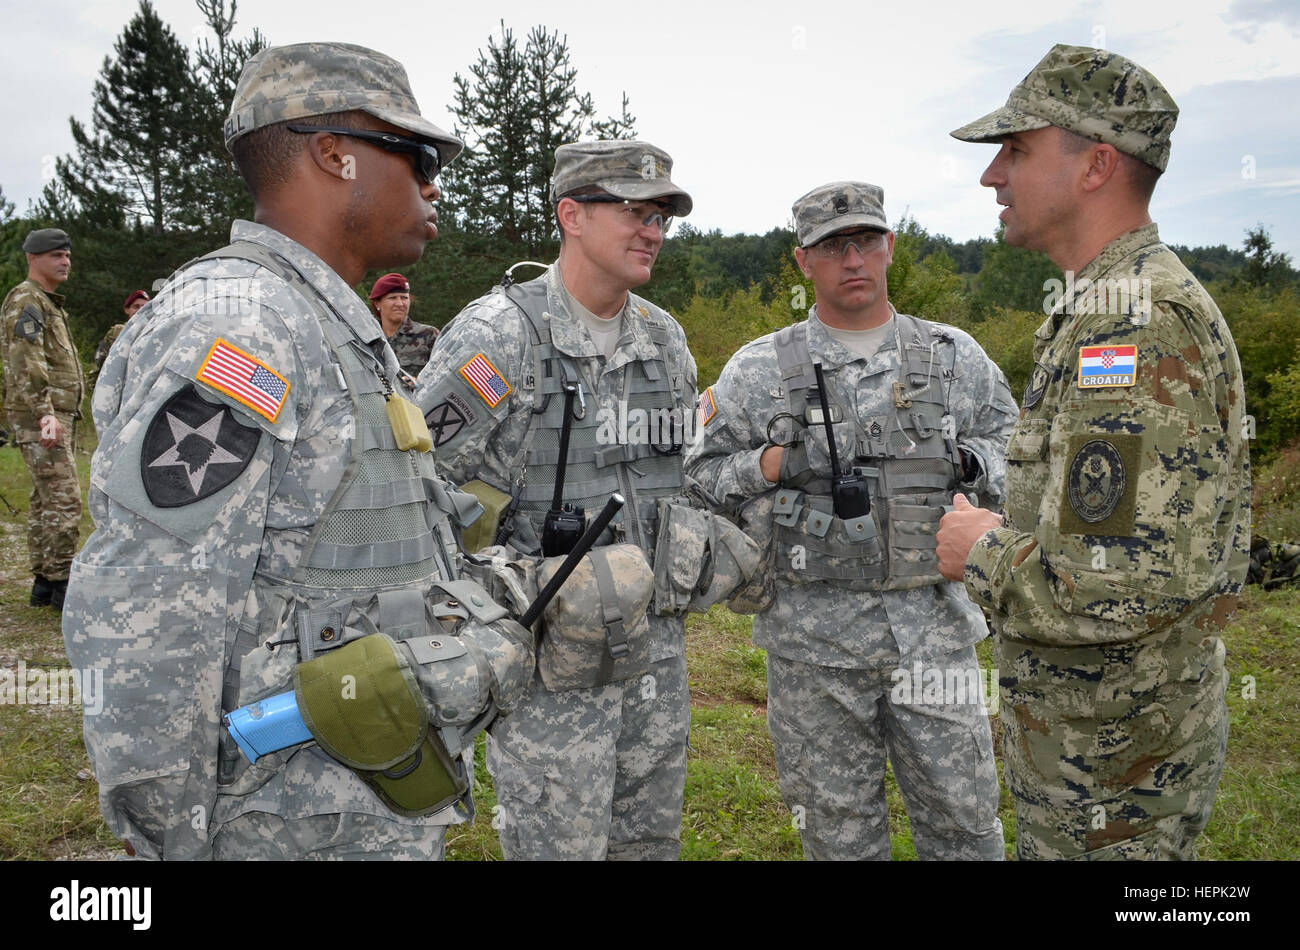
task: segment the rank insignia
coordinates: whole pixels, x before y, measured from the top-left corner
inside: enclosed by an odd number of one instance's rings
[[[242,424],[229,407],[204,400],[192,384],[171,397],[157,412],[147,428],[141,450],[140,462],[142,483],[150,502],[160,508],[185,506],[210,496],[231,484],[247,467],[254,455],[261,435],[259,428]]]
[[[1046,368],[1036,364],[1025,392],[1022,402],[1023,409],[1030,409],[1037,405],[1041,400],[1050,379],[1050,374]]]
[[[196,374],[196,379],[214,388],[274,422],[284,405],[291,385],[282,375],[267,365],[222,339],[217,339]]]
[[[697,408],[697,421],[700,426],[707,425],[710,420],[716,415],[717,409],[716,403],[712,391],[712,387],[708,387],[699,397]]]
[[[480,353],[458,370],[462,376],[487,404],[491,408],[495,408],[513,389],[496,368],[481,352]]]
[[[1080,347],[1078,386],[1084,388],[1121,387],[1135,385],[1137,345]]]

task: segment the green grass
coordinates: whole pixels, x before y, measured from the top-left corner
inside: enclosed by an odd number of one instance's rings
[[[802,857],[799,836],[778,791],[772,747],[766,724],[766,653],[750,644],[750,619],[716,608],[687,622],[688,667],[692,696],[692,728],[682,832],[682,858],[689,860],[794,860]],[[1294,860],[1300,857],[1300,695],[1296,645],[1300,638],[1300,588],[1265,593],[1249,587],[1242,612],[1224,635],[1232,684],[1229,696],[1231,731],[1227,761],[1213,816],[1198,848],[1203,858],[1226,860]],[[95,782],[80,738],[80,708],[0,706],[0,858],[42,859],[99,857],[116,853],[117,846],[99,818]],[[20,455],[13,447],[0,449],[0,490],[20,511],[14,516],[0,505],[0,666],[67,666],[57,617],[47,609],[26,607],[30,585],[25,546],[25,517],[30,483]],[[483,741],[480,736],[476,760],[477,821],[449,829],[447,855],[452,860],[501,860],[501,852],[492,821],[496,799],[483,762]],[[1288,463],[1282,460],[1256,478],[1269,489],[1265,505],[1256,504],[1256,529],[1267,526],[1275,539],[1300,540],[1300,479],[1285,478],[1300,456]],[[906,812],[891,773],[885,781],[895,859],[915,859]],[[999,811],[1006,831],[1008,854],[1014,854],[1015,826],[1011,799],[1003,786]],[[93,435],[88,433],[78,451],[84,490]],[[992,666],[989,643],[977,647],[982,667]],[[994,722],[994,741],[1001,773],[1000,731]],[[1250,696],[1242,677],[1253,677],[1254,694]],[[91,527],[88,513],[83,520],[83,538]]]

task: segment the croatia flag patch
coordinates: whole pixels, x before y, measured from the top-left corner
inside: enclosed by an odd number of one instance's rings
[[[475,391],[480,395],[490,408],[495,408],[513,389],[491,362],[480,352],[470,361],[460,368],[460,373]]]
[[[1137,345],[1123,345],[1119,346],[1080,347],[1078,388],[1093,388],[1131,386],[1135,384]]]
[[[196,374],[196,379],[222,392],[274,422],[284,405],[291,385],[283,376],[265,364],[222,339],[217,339]]]

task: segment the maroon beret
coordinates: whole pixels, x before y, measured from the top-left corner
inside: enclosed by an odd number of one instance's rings
[[[378,279],[373,286],[369,296],[370,301],[377,300],[390,293],[399,292],[410,292],[410,285],[406,278],[396,273],[389,273]]]
[[[135,300],[142,298],[147,301],[150,299],[148,293],[143,290],[135,290],[128,295],[124,304],[124,309],[130,307]]]

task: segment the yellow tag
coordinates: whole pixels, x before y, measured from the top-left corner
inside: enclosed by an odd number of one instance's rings
[[[412,403],[396,395],[386,396],[386,411],[395,437],[397,448],[403,450],[415,449],[421,452],[429,451],[432,447],[432,439],[425,421],[418,408]]]

